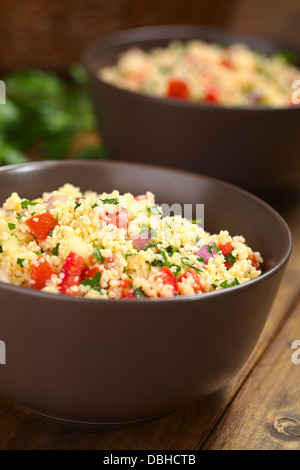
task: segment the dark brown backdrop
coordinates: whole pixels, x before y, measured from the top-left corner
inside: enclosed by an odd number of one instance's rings
[[[211,24],[230,27],[234,29],[250,31],[296,40],[300,43],[300,0],[294,0],[50,0],[0,0],[0,69],[2,73],[21,67],[33,66],[64,71],[69,63],[79,59],[81,50],[90,42],[106,34],[116,30],[143,25],[184,23]]]

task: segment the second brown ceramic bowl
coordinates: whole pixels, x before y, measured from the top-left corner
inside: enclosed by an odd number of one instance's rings
[[[182,25],[180,26],[155,26],[122,31],[105,38],[90,46],[84,53],[84,60],[89,76],[91,94],[98,119],[100,130],[109,153],[114,159],[164,165],[173,168],[181,168],[222,179],[259,194],[267,198],[299,188],[300,184],[300,141],[298,136],[300,123],[300,106],[279,109],[264,108],[256,109],[213,106],[170,99],[152,97],[118,88],[100,80],[97,75],[100,68],[114,64],[120,54],[133,46],[148,50],[154,47],[165,47],[170,41],[179,39],[185,41],[192,39],[199,39],[226,45],[236,42],[248,44],[252,48],[268,54],[281,50],[292,50],[300,62],[300,52],[280,42],[234,33],[211,27]]]
[[[85,190],[130,192],[137,195],[149,190],[155,193],[158,203],[205,204],[205,229],[214,233],[226,228],[233,234],[243,234],[254,249],[261,251],[269,270],[259,278],[243,285],[202,295],[169,299],[139,299],[105,300],[85,299],[54,295],[0,283],[0,340],[6,343],[7,365],[0,365],[0,395],[45,415],[76,421],[100,423],[128,422],[154,417],[195,401],[219,389],[242,367],[256,344],[276,295],[291,249],[290,233],[284,221],[272,208],[250,194],[224,183],[194,174],[145,165],[105,162],[62,161],[27,164],[0,168],[0,205],[14,190],[27,199],[35,198],[45,191],[51,191],[68,182],[78,186]]]

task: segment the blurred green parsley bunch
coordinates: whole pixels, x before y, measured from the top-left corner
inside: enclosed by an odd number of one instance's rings
[[[26,70],[13,73],[4,79],[6,86],[6,104],[0,104],[0,165],[26,162],[30,159],[62,159],[71,154],[71,158],[100,159],[106,158],[105,150],[98,143],[87,144],[74,151],[74,139],[81,134],[96,130],[96,123],[91,104],[86,89],[86,71],[80,64],[75,64],[70,69],[70,80],[63,79],[53,72],[45,72],[38,70]]]

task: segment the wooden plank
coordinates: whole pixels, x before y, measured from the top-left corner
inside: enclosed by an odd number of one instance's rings
[[[91,449],[168,450],[174,449],[179,450],[194,449],[202,446],[220,420],[235,396],[234,404],[239,396],[239,390],[243,390],[243,384],[247,382],[247,378],[274,337],[280,330],[289,314],[298,292],[299,286],[300,227],[300,205],[293,208],[287,216],[294,238],[293,254],[281,288],[262,336],[252,356],[240,373],[229,384],[216,394],[199,403],[178,411],[156,420],[128,427],[102,429],[97,426],[91,426],[77,425],[46,419],[19,409],[14,405],[9,403],[4,400],[0,401],[0,449]]]
[[[300,383],[299,379],[300,373],[300,364],[296,365],[292,363],[292,353],[296,351],[290,347],[295,340],[300,340],[300,297],[291,317],[254,370],[239,394],[227,411],[222,420],[202,449],[229,450],[300,450]]]

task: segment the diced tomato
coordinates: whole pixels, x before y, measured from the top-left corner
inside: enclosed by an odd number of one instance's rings
[[[219,245],[219,248],[224,256],[227,254],[231,254],[231,253],[233,249],[232,244],[229,242],[224,245]]]
[[[161,278],[163,282],[164,285],[171,285],[173,288],[173,295],[175,295],[179,293],[179,290],[177,282],[175,277],[171,270],[167,267],[163,267],[160,271],[156,277],[156,279],[159,278]],[[160,297],[160,294],[158,294],[158,297]]]
[[[85,261],[83,257],[73,252],[71,252],[68,256],[63,265],[61,271],[63,275],[62,283],[60,284],[59,289],[61,293],[65,294],[69,293],[70,295],[69,289],[74,286],[79,286],[81,276],[83,271],[85,267]]]
[[[115,258],[113,257],[106,257],[104,258],[105,262],[104,267],[106,269],[111,269],[111,268],[115,263]]]
[[[136,298],[136,294],[134,292],[132,288],[132,280],[129,278],[128,278],[120,282],[121,294],[121,298]]]
[[[81,196],[82,197],[78,197],[74,199],[77,201],[79,201],[83,199],[83,200],[87,199],[85,198]]]
[[[229,69],[233,69],[235,68],[234,63],[233,63],[231,58],[225,56],[221,61],[221,65],[222,65],[227,68]]]
[[[111,224],[116,225],[119,229],[123,228],[123,229],[127,230],[129,221],[128,216],[127,210],[120,210],[122,211],[115,213],[117,214],[106,214],[103,220],[109,224]]]
[[[52,275],[58,274],[57,272],[47,260],[43,257],[41,257],[37,262],[37,263],[32,264],[31,269],[31,280],[36,281],[30,286],[34,289],[39,290],[43,289],[46,285],[47,281],[51,278]]]
[[[261,270],[261,265],[256,259],[253,253],[249,256],[249,258],[251,261],[253,267],[258,270]]]
[[[192,270],[187,270],[183,275],[182,274],[178,280],[178,284],[179,284],[185,279],[192,277],[194,282],[193,288],[195,293],[202,292],[204,292],[204,290],[201,278],[196,272]]]
[[[33,236],[42,241],[46,239],[51,231],[58,225],[59,225],[57,221],[52,214],[46,212],[40,215],[37,215],[25,221],[25,225],[28,227],[29,231]]]
[[[232,244],[229,242],[224,245],[219,245],[219,248],[224,256],[231,253],[233,249]],[[228,261],[224,261],[226,262],[224,263],[227,269],[228,269],[232,266],[231,265]]]
[[[97,273],[101,272],[99,268],[96,266],[92,267],[86,266],[83,270],[80,277],[80,281],[82,281],[88,278],[93,278]]]
[[[173,78],[168,82],[167,95],[169,97],[187,100],[189,97],[189,90],[188,86],[184,80]]]
[[[219,95],[217,90],[212,88],[210,88],[207,92],[204,98],[205,103],[216,104],[219,102]]]

